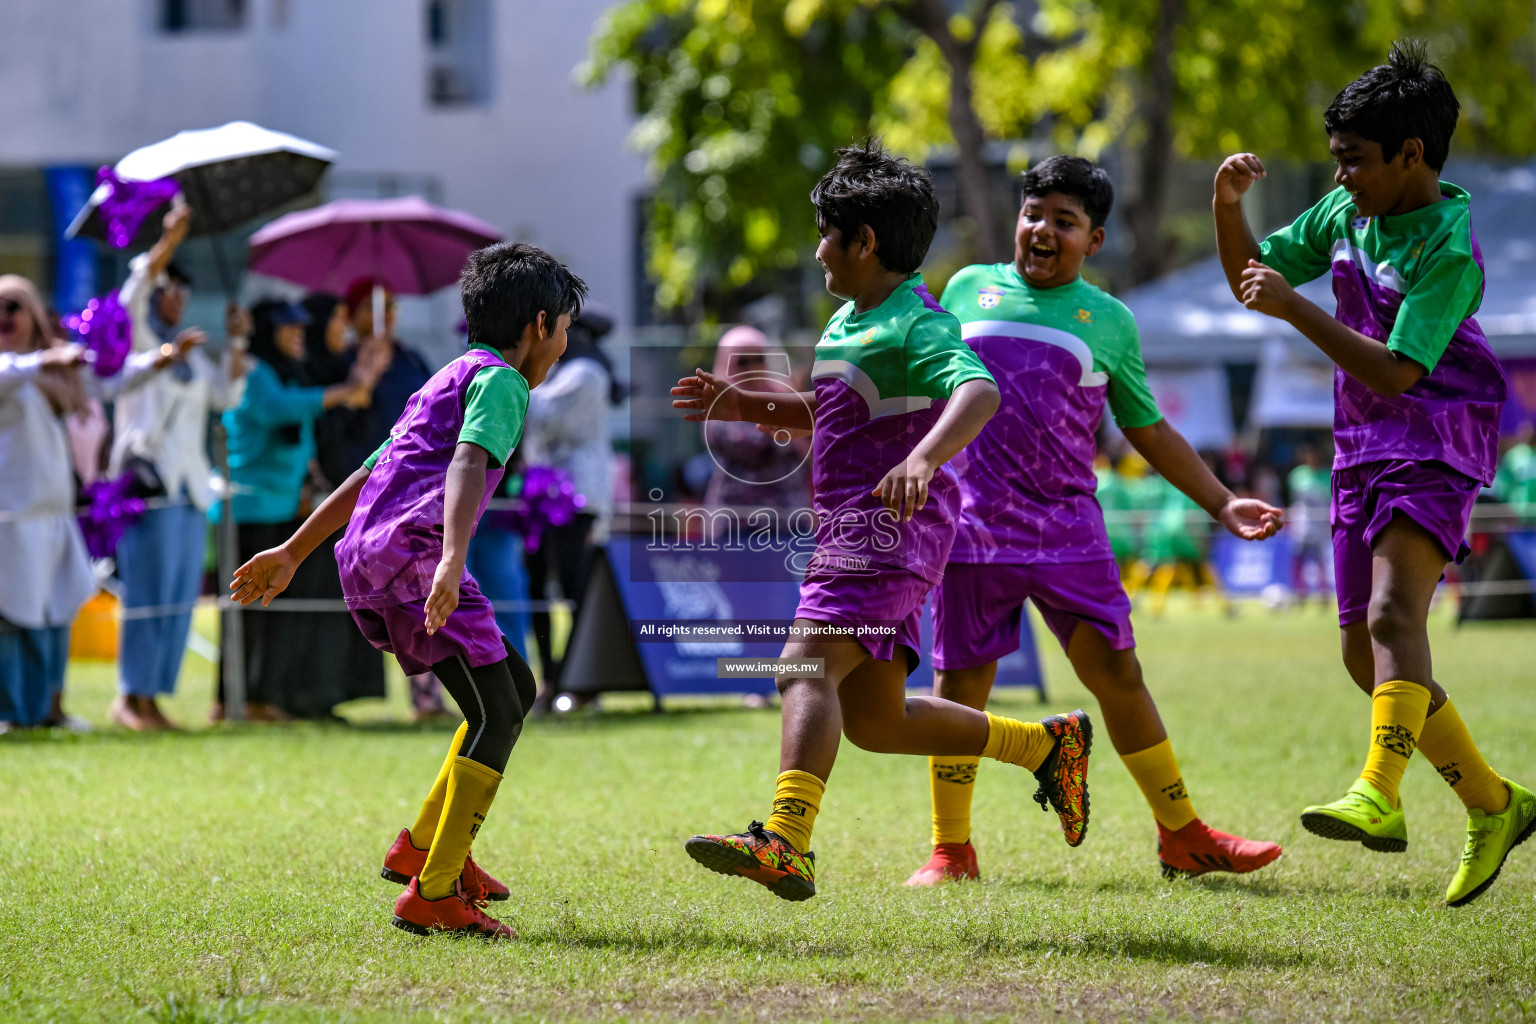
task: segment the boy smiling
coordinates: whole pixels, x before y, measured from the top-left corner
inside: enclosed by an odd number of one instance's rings
[[[1080,277],[1081,265],[1103,245],[1113,194],[1107,173],[1085,159],[1058,155],[1025,172],[1013,263],[966,267],[949,281],[940,304],[960,318],[963,337],[997,380],[1002,394],[1000,410],[950,464],[961,496],[956,539],[935,604],[935,695],[978,709],[986,705],[1000,658],[1018,648],[1023,602],[1031,598],[1064,649],[1080,679],[1096,697],[1111,741],[1147,799],[1157,823],[1161,868],[1166,875],[1253,871],[1280,856],[1280,847],[1212,831],[1197,818],[1134,650],[1130,601],[1124,592],[1096,494],[1095,437],[1106,401],[1128,441],[1159,472],[1238,537],[1261,540],[1279,528],[1279,509],[1231,494],[1159,411],[1148,388],[1134,321],[1124,305]],[[923,886],[951,878],[980,877],[969,831],[977,758],[931,757],[934,854],[907,882]]]
[[[1304,809],[1301,824],[1323,838],[1357,842],[1377,852],[1404,852],[1409,842],[1398,786],[1415,747],[1431,761],[1468,809],[1468,839],[1445,898],[1454,907],[1473,901],[1495,880],[1510,850],[1536,831],[1536,796],[1492,771],[1433,673],[1427,626],[1428,607],[1446,563],[1465,558],[1468,517],[1479,490],[1494,478],[1506,381],[1476,319],[1484,282],[1480,249],[1471,230],[1468,193],[1440,178],[1460,107],[1442,72],[1427,61],[1422,43],[1394,44],[1387,60],[1342,90],[1324,114],[1338,187],[1290,226],[1257,243],[1245,222],[1240,198],[1266,170],[1253,153],[1231,155],[1217,171],[1213,204],[1219,253],[1234,295],[1248,307],[1288,321],[1335,362],[1335,455],[1331,517],[1343,661],[1354,683],[1372,697],[1372,737],[1363,772],[1341,800]],[[1293,287],[1332,271],[1336,317],[1298,295]]]

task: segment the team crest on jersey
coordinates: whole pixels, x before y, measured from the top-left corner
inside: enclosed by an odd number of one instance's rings
[[[1351,228],[1355,230],[1363,230],[1368,226],[1369,218],[1361,216],[1356,216],[1351,221]]]
[[[859,338],[859,344],[866,345],[873,343],[876,337],[876,329],[872,327],[865,331]]]
[[[1079,322],[1085,324],[1093,324],[1093,316],[1092,312],[1084,308],[1078,308],[1073,317]]]
[[[989,285],[979,289],[978,296],[978,304],[981,309],[992,310],[999,306],[1004,293],[1002,287]]]

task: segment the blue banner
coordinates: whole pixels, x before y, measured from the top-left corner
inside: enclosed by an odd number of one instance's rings
[[[793,620],[798,601],[798,581],[784,577],[782,555],[767,551],[656,548],[637,536],[613,538],[605,547],[631,637],[653,693],[663,697],[674,694],[774,693],[771,678],[717,678],[717,658],[778,657],[784,644],[784,628]],[[1000,661],[996,685],[1043,688],[1038,655],[1026,616],[1019,651]],[[908,680],[909,689],[932,689],[931,647],[933,634],[931,608],[924,607],[921,663]],[[721,634],[703,639],[672,638],[665,632],[664,623],[686,623],[704,628],[713,623],[728,627]]]
[[[64,233],[77,214],[86,204],[94,188],[94,174],[90,168],[82,166],[54,166],[45,169],[46,184],[52,215],[54,245],[56,253],[52,302],[55,309],[61,313],[79,312],[95,296],[97,285],[97,246],[86,238],[65,239]]]
[[[1235,596],[1259,596],[1269,587],[1279,585],[1290,591],[1294,585],[1293,551],[1291,536],[1282,532],[1264,541],[1252,542],[1242,540],[1223,531],[1212,539],[1211,560],[1226,592]]]

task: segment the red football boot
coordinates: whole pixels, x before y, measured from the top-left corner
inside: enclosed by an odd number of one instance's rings
[[[488,916],[480,908],[465,892],[462,883],[456,880],[452,894],[437,900],[427,900],[419,894],[419,878],[413,878],[395,903],[393,925],[417,935],[429,935],[435,932],[464,935],[474,935],[490,939],[517,937],[517,933],[507,925]]]
[[[425,865],[428,851],[416,849],[411,841],[409,828],[402,830],[385,856],[381,877],[401,885],[407,885],[413,877],[419,876]],[[459,876],[466,893],[476,902],[508,900],[510,895],[508,888],[486,872],[469,855]]]
[[[1269,864],[1281,856],[1282,850],[1278,844],[1244,839],[1211,829],[1198,819],[1176,831],[1170,831],[1159,823],[1159,856],[1163,877],[1192,877],[1215,871],[1240,874],[1255,871]]]
[[[979,880],[979,870],[975,849],[968,840],[964,843],[946,843],[936,844],[930,860],[913,874],[905,884],[909,886],[932,886],[948,880]]]

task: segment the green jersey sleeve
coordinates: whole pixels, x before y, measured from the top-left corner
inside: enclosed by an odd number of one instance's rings
[[[379,448],[364,461],[363,467],[371,471],[374,469],[378,462],[390,445],[393,439],[392,436],[386,438]]]
[[[458,436],[458,443],[473,443],[486,450],[494,467],[504,465],[521,438],[529,401],[529,389],[525,380],[514,368],[490,365],[477,372],[466,390],[464,422]]]
[[[933,311],[917,320],[907,335],[907,394],[941,400],[948,398],[959,385],[972,378],[995,381],[980,359],[961,337],[958,320],[948,312]]]
[[[1132,313],[1122,309],[1116,318],[1114,344],[1100,356],[1108,356],[1106,370],[1109,376],[1106,399],[1117,426],[1123,429],[1150,426],[1163,419],[1149,385],[1137,328]]]
[[[1433,371],[1455,332],[1464,320],[1474,314],[1480,303],[1484,282],[1483,273],[1471,254],[1451,250],[1437,254],[1425,271],[1410,287],[1400,306],[1387,344],[1388,348],[1419,363],[1428,372]]]
[[[1348,203],[1348,193],[1341,188],[1326,196],[1290,225],[1271,234],[1260,244],[1261,262],[1277,271],[1294,287],[1318,278],[1331,268],[1333,233],[1341,196]]]

